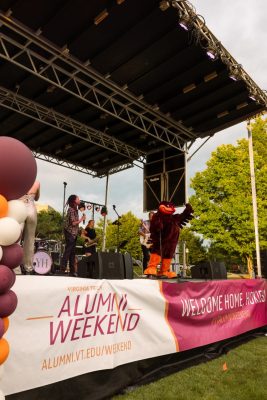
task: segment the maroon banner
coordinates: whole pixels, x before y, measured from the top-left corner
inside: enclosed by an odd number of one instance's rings
[[[177,346],[177,350],[181,351],[190,349],[208,344],[232,337],[257,328],[267,325],[267,304],[266,299],[267,281],[262,279],[252,280],[233,280],[198,282],[188,282],[177,284],[162,282],[162,293],[166,300],[168,306],[166,314],[166,317],[173,332]]]

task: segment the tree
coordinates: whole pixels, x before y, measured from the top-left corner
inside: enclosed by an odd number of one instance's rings
[[[36,233],[36,237],[41,238],[58,240],[62,238],[62,215],[58,212],[55,210],[51,210],[49,211],[41,211],[38,213]]]
[[[116,249],[118,245],[124,245],[121,249],[122,252],[129,252],[133,258],[137,259],[141,259],[141,249],[138,232],[140,220],[130,212],[122,215],[119,221],[120,225],[118,230],[118,225],[114,225],[110,220],[108,220],[106,233],[106,249]],[[97,235],[101,238],[98,247],[100,248],[102,247],[103,225],[103,218],[98,223],[96,229]]]
[[[209,239],[217,249],[228,254],[239,255],[246,258],[249,265],[255,246],[254,228],[252,204],[248,143],[247,139],[241,139],[236,146],[230,145],[222,145],[213,152],[205,170],[196,174],[191,183],[195,193],[190,200],[194,208],[196,217],[192,222],[192,229],[202,234],[205,239]],[[266,146],[267,134],[267,122],[261,119],[257,119],[252,128],[253,136],[255,171],[257,195],[260,245],[262,249],[267,247],[267,152]]]
[[[199,235],[197,236],[191,229],[191,228],[186,227],[181,230],[179,239],[179,243],[185,242],[186,243],[186,247],[188,250],[188,262],[190,265],[200,263],[198,262],[204,261],[207,259],[207,255],[206,250],[203,244],[203,240]],[[180,262],[181,264],[181,259]]]

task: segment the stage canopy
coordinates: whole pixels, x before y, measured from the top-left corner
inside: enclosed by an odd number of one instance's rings
[[[266,109],[267,97],[206,26],[204,20],[187,1],[123,0],[2,0],[0,7],[0,110],[1,134],[16,138],[24,142],[33,152],[35,157],[97,176],[103,176],[132,166],[135,161],[145,162],[147,155],[159,150],[172,147],[181,152],[198,138],[204,138],[258,114]]]

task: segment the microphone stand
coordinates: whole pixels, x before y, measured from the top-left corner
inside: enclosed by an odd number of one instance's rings
[[[67,183],[65,182],[63,182],[64,187],[63,192],[63,205],[62,220],[62,224],[61,237],[60,256],[60,260],[64,250],[63,246],[64,234],[64,226],[65,210],[66,193],[66,189]]]
[[[120,223],[119,220],[121,217],[118,213],[116,209],[116,207],[117,206],[113,205],[113,209],[117,215],[118,218],[117,223],[117,252],[119,252],[119,238],[120,234],[119,227]]]

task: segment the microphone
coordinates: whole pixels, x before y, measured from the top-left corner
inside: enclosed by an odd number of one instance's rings
[[[86,215],[87,214],[83,213],[83,217],[86,217]],[[85,218],[83,221],[83,225],[85,225]]]
[[[116,206],[117,205],[113,205],[113,209],[115,210]]]

